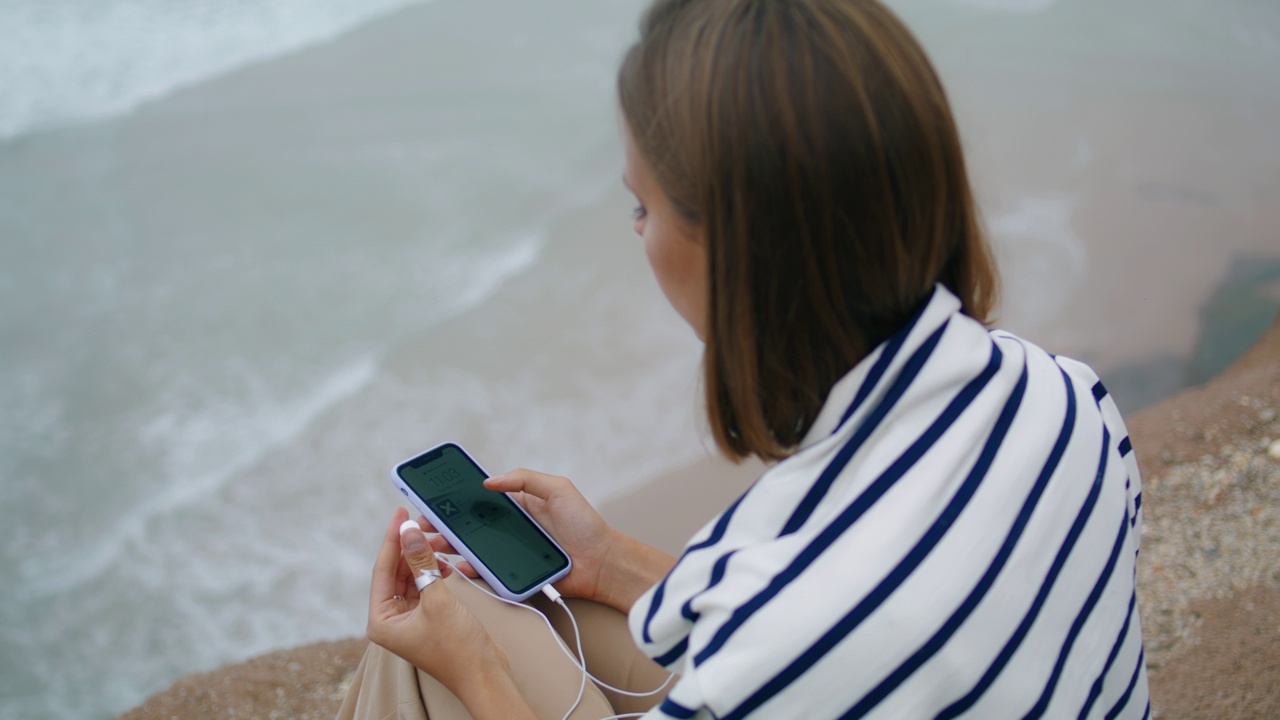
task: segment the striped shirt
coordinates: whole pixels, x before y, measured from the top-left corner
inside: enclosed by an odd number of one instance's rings
[[[1093,372],[1081,363],[1055,356],[1009,333],[991,331],[962,313],[957,298],[940,285],[918,316],[837,382],[798,452],[768,469],[746,493],[695,535],[670,573],[635,604],[628,619],[639,647],[682,677],[647,719],[672,718],[1147,718],[1150,708],[1134,585],[1141,512],[1141,488],[1134,455],[1118,410]]]

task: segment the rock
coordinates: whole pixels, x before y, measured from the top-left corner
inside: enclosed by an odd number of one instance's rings
[[[1274,460],[1280,461],[1280,439],[1271,444],[1268,450],[1269,456]]]

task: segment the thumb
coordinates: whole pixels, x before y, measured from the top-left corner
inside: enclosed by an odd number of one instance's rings
[[[436,557],[425,535],[416,521],[406,520],[400,527],[401,553],[409,567],[418,589],[422,591],[432,582],[441,577]]]

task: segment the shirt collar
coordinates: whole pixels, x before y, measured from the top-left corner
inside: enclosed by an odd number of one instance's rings
[[[821,410],[800,444],[799,450],[803,450],[825,438],[837,430],[855,398],[871,396],[876,387],[895,375],[902,362],[934,332],[961,309],[961,301],[947,288],[938,282],[927,304],[911,320],[892,336],[884,341],[833,385]],[[890,353],[889,366],[882,371],[873,372],[886,353]]]

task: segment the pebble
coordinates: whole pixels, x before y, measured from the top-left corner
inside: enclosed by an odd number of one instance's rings
[[[1277,415],[1276,410],[1268,408],[1259,412],[1259,418],[1262,422],[1267,423],[1274,421]]]
[[[1158,667],[1193,645],[1198,621],[1191,606],[1198,600],[1225,596],[1242,588],[1256,586],[1261,578],[1272,578],[1280,584],[1280,464],[1280,438],[1273,429],[1254,437],[1241,432],[1215,448],[1216,453],[1199,455],[1185,462],[1170,458],[1145,480],[1151,503],[1144,504],[1143,547],[1138,569],[1140,601],[1150,666]]]

